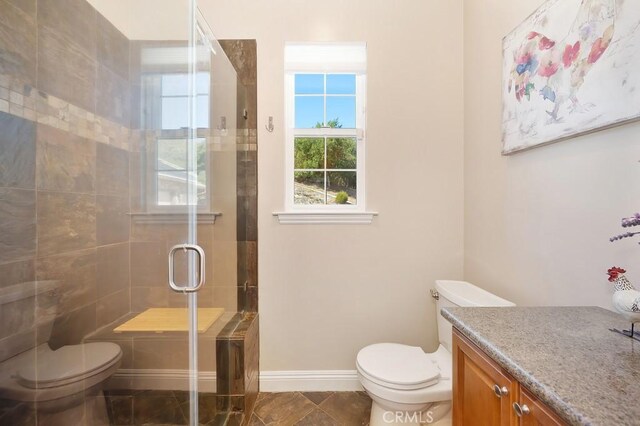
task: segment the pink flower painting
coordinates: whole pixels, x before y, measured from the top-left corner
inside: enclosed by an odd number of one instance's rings
[[[638,108],[631,110],[631,106],[640,104],[640,74],[636,71],[640,65],[640,52],[637,48],[640,43],[640,1],[590,0],[571,2],[560,0],[549,0],[530,17],[504,39],[504,72],[505,80],[503,96],[503,153],[508,154],[537,145],[606,127],[640,116]],[[620,99],[620,109],[612,108],[612,99]]]

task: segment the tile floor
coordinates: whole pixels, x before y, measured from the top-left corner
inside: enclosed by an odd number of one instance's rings
[[[284,393],[259,393],[254,410],[249,419],[248,426],[368,426],[371,406],[371,399],[363,392],[288,392]],[[112,391],[105,391],[110,422],[112,426],[134,425],[186,425],[188,413],[188,397],[185,392],[173,391]],[[200,399],[200,424],[215,426],[224,424],[228,426],[240,426],[242,417],[216,412],[215,401],[215,394],[201,394]]]
[[[368,426],[372,400],[363,392],[293,392],[291,393],[260,393],[248,426],[268,426],[272,425],[283,426]]]

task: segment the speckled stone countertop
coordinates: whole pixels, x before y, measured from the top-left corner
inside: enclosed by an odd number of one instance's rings
[[[640,342],[609,331],[609,328],[628,329],[630,324],[617,314],[598,307],[515,307],[511,308],[444,308],[441,313],[461,332],[534,394],[572,425],[640,425]]]

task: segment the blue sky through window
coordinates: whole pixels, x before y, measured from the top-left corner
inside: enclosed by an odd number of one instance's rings
[[[295,128],[313,128],[318,123],[338,119],[343,128],[356,128],[356,81],[355,74],[295,74]]]

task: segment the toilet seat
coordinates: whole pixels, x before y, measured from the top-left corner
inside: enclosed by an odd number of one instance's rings
[[[19,384],[27,388],[34,389],[52,388],[75,382],[80,382],[109,368],[119,361],[122,355],[121,346],[108,342],[97,342],[93,343],[65,346],[55,351],[50,350],[44,350],[38,353],[35,363],[29,362],[18,369],[16,377]]]
[[[427,388],[438,383],[441,377],[441,371],[436,361],[423,352],[421,348],[399,344],[389,343],[382,343],[368,346],[364,348],[358,353],[356,363],[358,371],[361,375],[370,381],[384,387],[397,390],[415,390]]]

